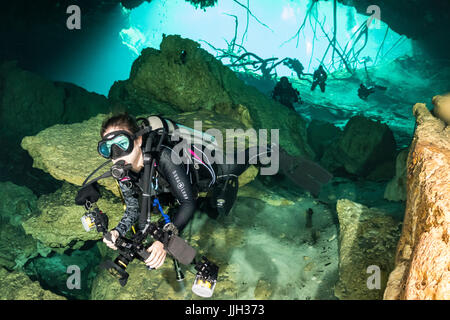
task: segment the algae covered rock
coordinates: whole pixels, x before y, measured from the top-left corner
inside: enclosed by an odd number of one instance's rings
[[[0,196],[2,200],[0,203],[0,265],[10,270],[21,267],[30,259],[38,255],[40,251],[44,256],[45,253],[38,242],[30,236],[25,234],[20,222],[38,214],[37,205],[37,198],[32,191],[25,187],[18,186],[10,182],[2,182],[0,185]]]
[[[32,215],[37,213],[37,198],[30,189],[22,186],[19,186],[7,181],[8,182],[0,182],[0,220],[7,221],[13,226],[21,226],[21,220],[28,218]]]
[[[339,246],[339,280],[334,289],[336,297],[343,300],[352,299],[364,300],[369,299],[382,299],[384,290],[390,273],[394,267],[395,251],[400,234],[400,225],[384,212],[369,208],[349,200],[344,199],[338,201],[337,206],[340,227]]]
[[[0,226],[0,267],[4,267],[10,270],[22,267],[30,259],[36,257],[39,253],[38,242],[29,235],[26,235],[21,226],[17,227],[3,221]]]
[[[3,300],[66,300],[66,298],[55,294],[47,290],[45,290],[40,286],[38,282],[31,281],[25,273],[16,271],[12,272],[8,272],[8,271],[0,267],[0,299]]]
[[[39,257],[30,261],[24,268],[26,273],[39,281],[42,285],[63,296],[74,299],[89,299],[92,282],[97,273],[98,266],[101,261],[101,256],[96,246],[88,250],[78,250],[74,251],[69,254],[54,254],[46,258]],[[80,278],[74,277],[76,271]]]
[[[76,205],[74,199],[79,188],[66,183],[61,189],[52,194],[41,196],[38,200],[38,208],[41,214],[22,222],[23,227],[26,233],[37,239],[47,246],[57,251],[63,251],[70,247],[74,248],[82,246],[85,241],[101,239],[102,235],[94,230],[86,232],[83,227],[80,219],[85,213],[84,207]],[[123,214],[123,207],[119,198],[103,189],[101,192],[102,196],[97,203],[99,208],[108,215],[110,228],[116,226]]]
[[[101,124],[106,116],[102,114],[83,122],[67,125],[55,125],[42,131],[35,136],[26,137],[22,140],[21,147],[28,151],[33,160],[33,166],[51,174],[55,179],[66,181],[72,184],[81,186],[86,177],[95,169],[106,161],[97,153],[97,143],[100,139],[100,132]],[[112,179],[102,179],[99,183],[106,186],[109,190],[117,192],[117,188]]]

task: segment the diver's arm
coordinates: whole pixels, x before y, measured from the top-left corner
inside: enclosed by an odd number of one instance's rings
[[[132,185],[127,183],[119,182],[119,185],[126,205],[126,209],[122,218],[118,224],[113,230],[117,230],[121,236],[124,236],[130,229],[132,225],[136,222],[139,217],[140,212],[139,209],[139,203],[137,195],[133,192]]]
[[[191,218],[196,208],[196,202],[190,181],[186,173],[185,165],[181,164],[175,164],[171,159],[171,151],[165,148],[161,152],[159,168],[164,177],[169,184],[173,195],[178,201],[180,204],[174,216],[173,222],[177,229],[181,232]]]

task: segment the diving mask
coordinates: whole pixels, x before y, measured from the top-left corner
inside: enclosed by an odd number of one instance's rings
[[[135,135],[131,135],[128,131],[122,130],[118,130],[120,131],[115,131],[108,134],[98,143],[98,151],[101,156],[107,159],[116,159],[125,156],[129,154],[133,151],[134,147],[134,141],[136,137]]]

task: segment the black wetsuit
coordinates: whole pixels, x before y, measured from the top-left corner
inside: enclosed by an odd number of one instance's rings
[[[196,208],[198,192],[210,191],[223,187],[223,183],[229,177],[237,178],[241,174],[252,164],[258,165],[262,165],[260,161],[261,156],[270,156],[270,147],[265,151],[258,153],[250,148],[246,149],[244,155],[245,163],[239,165],[237,155],[233,155],[235,160],[232,164],[220,164],[210,163],[208,166],[208,159],[204,158],[204,170],[200,172],[201,178],[206,179],[207,183],[202,186],[193,185],[193,172],[192,167],[184,163],[176,164],[172,161],[171,156],[173,155],[181,160],[170,147],[163,145],[157,167],[156,168],[155,191],[158,196],[165,194],[171,194],[179,204],[174,214],[172,221],[178,229],[180,233],[190,220]],[[123,217],[115,229],[123,236],[138,219],[140,212],[140,195],[142,192],[142,177],[144,170],[140,170],[139,174],[129,170],[129,175],[118,182],[126,205],[126,209]],[[202,151],[193,149],[200,155]],[[233,193],[237,193],[236,189]]]
[[[319,85],[322,92],[325,92],[325,81],[327,80],[327,76],[326,72],[322,69],[320,69],[320,68],[316,70],[313,75],[313,82],[311,87],[311,91],[314,91],[317,85]]]
[[[272,94],[272,98],[278,101],[282,104],[286,106],[295,111],[296,111],[293,105],[294,102],[299,102],[299,94],[298,90],[294,89],[290,83],[288,83],[284,88],[280,81],[278,82],[275,87]]]

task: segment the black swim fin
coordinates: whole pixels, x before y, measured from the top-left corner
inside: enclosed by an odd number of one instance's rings
[[[291,156],[284,151],[280,151],[280,168],[282,173],[291,181],[296,185],[310,192],[313,196],[317,197],[319,195],[322,185],[328,183],[332,179],[333,175],[318,164],[303,157],[295,157]]]

